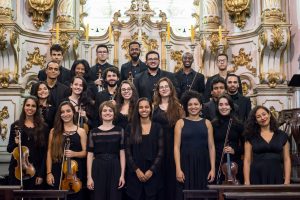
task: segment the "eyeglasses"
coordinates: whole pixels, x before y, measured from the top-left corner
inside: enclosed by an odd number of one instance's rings
[[[99,51],[96,53],[101,54],[105,54],[109,52],[105,51]]]
[[[148,58],[147,61],[158,61],[160,59],[158,58]]]
[[[170,88],[169,85],[164,85],[166,86],[159,86],[159,90],[168,89]]]
[[[122,87],[121,92],[128,92],[133,90],[130,88],[123,88]]]

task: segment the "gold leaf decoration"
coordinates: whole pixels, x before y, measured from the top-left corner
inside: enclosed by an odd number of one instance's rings
[[[246,18],[250,16],[250,0],[225,0],[224,3],[227,10],[229,14],[231,20],[235,25],[241,29],[244,28],[244,27],[246,23]]]
[[[283,41],[284,41],[283,31],[282,30],[279,26],[280,25],[274,25],[272,28],[271,33],[272,31],[272,33],[271,37],[273,41],[270,43],[271,49],[272,51],[276,51],[280,49],[280,47],[282,47],[284,43]]]
[[[174,72],[175,72],[179,71],[182,67],[183,66],[182,59],[183,51],[181,50],[179,51],[175,51],[171,50],[171,60],[174,60],[176,63],[174,70]]]
[[[26,76],[24,75],[28,72],[27,71],[31,69],[33,65],[35,65],[40,66],[41,70],[43,68],[46,62],[46,56],[44,55],[40,55],[40,49],[37,47],[35,47],[33,53],[31,53],[27,52],[28,57],[26,59],[27,63],[25,67],[23,68],[22,69],[22,76]]]
[[[4,118],[5,119],[8,119],[9,117],[8,107],[6,106],[4,106],[0,112],[0,122],[1,130],[0,134],[3,141],[5,140],[8,132],[7,124],[5,123],[3,123]]]
[[[232,59],[231,63],[234,64],[233,68],[233,72],[236,72],[239,66],[244,66],[250,71],[254,74],[256,74],[256,69],[251,65],[252,61],[251,53],[250,51],[247,55],[245,52],[245,50],[246,49],[242,48],[239,50],[239,54],[237,55],[232,54],[233,61]]]

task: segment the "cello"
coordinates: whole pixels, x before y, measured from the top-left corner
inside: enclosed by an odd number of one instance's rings
[[[14,158],[17,162],[17,166],[15,168],[15,175],[16,179],[20,180],[21,184],[22,189],[23,187],[23,180],[26,180],[31,178],[35,175],[35,171],[36,171],[34,167],[29,161],[29,151],[28,147],[24,146],[22,146],[21,141],[21,132],[19,128],[17,126],[16,131],[16,136],[17,134],[19,138],[18,147],[17,147],[13,150],[12,154]]]
[[[62,169],[61,169],[64,176],[64,178],[60,181],[60,185],[59,189],[66,190],[67,190],[73,193],[76,193],[80,191],[82,187],[82,183],[79,178],[78,179],[76,173],[78,170],[78,163],[74,160],[69,159],[71,158],[65,158],[65,151],[70,149],[70,138],[68,137],[67,136],[64,151],[64,155],[62,165]]]

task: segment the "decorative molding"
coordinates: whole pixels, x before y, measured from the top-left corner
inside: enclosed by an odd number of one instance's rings
[[[31,16],[32,14],[32,19],[34,26],[38,29],[42,26],[49,17],[51,9],[52,9],[55,1],[53,0],[46,0],[48,1],[42,0],[27,0],[28,2],[29,11],[28,11]]]
[[[8,107],[6,106],[4,106],[0,112],[0,124],[1,128],[0,131],[1,129],[0,135],[3,141],[6,140],[7,136],[6,138],[8,132],[8,128],[6,123],[3,123],[4,118],[5,119],[8,119],[9,117]]]
[[[221,50],[224,54],[228,48],[228,45],[227,40],[222,39],[222,41],[221,42],[218,34],[218,32],[213,32],[207,37],[209,38],[207,38],[210,43],[209,48],[212,53],[212,54],[217,55],[219,50]],[[202,47],[204,45],[207,43],[203,40],[200,42]]]
[[[283,31],[280,27],[279,25],[274,25],[271,30],[272,34],[271,37],[273,41],[271,43],[270,41],[271,50],[275,52],[281,48],[284,44],[284,38]]]
[[[8,87],[10,83],[10,72],[8,68],[3,71],[0,71],[0,86],[3,88],[8,88]]]
[[[237,55],[232,54],[233,61],[232,59],[231,63],[234,64],[232,71],[235,72],[236,72],[239,66],[244,66],[254,75],[256,75],[256,68],[255,68],[251,65],[252,61],[251,53],[250,51],[247,55],[245,52],[245,50],[246,49],[242,48],[239,50],[239,54]]]
[[[35,47],[33,53],[31,53],[27,52],[28,57],[26,59],[27,63],[23,69],[22,67],[22,74],[20,75],[25,76],[27,72],[27,71],[31,69],[33,65],[41,66],[40,67],[41,69],[44,68],[45,62],[46,64],[46,56],[44,55],[40,55],[40,49],[37,47]]]
[[[182,67],[183,66],[182,59],[183,52],[182,50],[178,51],[171,50],[171,60],[175,61],[176,63],[176,67],[175,65],[174,72],[175,72],[179,71]]]
[[[248,95],[250,91],[249,92],[250,88],[250,83],[249,85],[246,81],[242,81],[242,91],[244,96],[247,96]]]
[[[280,22],[286,22],[286,18],[284,13],[283,13],[281,9],[277,9],[273,8],[271,9],[267,9],[263,11],[262,16],[262,21],[265,22],[277,23]]]
[[[4,26],[2,25],[4,24],[0,24],[0,51],[3,51],[7,49],[6,33],[6,30]]]
[[[250,0],[225,0],[224,3],[227,10],[229,14],[229,16],[231,20],[235,25],[241,29],[243,29],[246,23],[246,18],[250,16]]]
[[[4,16],[10,18],[8,19],[12,19],[12,12],[13,10],[9,8],[6,8],[0,7],[0,16]]]
[[[158,41],[155,39],[149,39],[149,37],[144,31],[142,34],[142,47],[145,47],[147,51],[154,50],[158,50],[159,44],[158,46]],[[130,56],[128,52],[129,44],[132,41],[137,41],[138,39],[138,34],[136,31],[131,37],[131,39],[124,39],[122,42],[121,48],[125,50],[126,50],[125,58],[128,60],[130,59]]]
[[[149,4],[149,0],[132,0],[131,3],[130,9],[126,11],[125,10],[125,15],[129,17],[130,17],[130,19],[128,23],[133,22],[131,21],[139,20],[139,15],[142,15],[140,20],[141,20],[142,24],[145,21],[150,21],[150,17],[153,17],[155,13],[150,7]]]
[[[263,84],[268,84],[270,88],[274,88],[279,84],[283,84],[285,82],[286,78],[286,76],[285,75],[278,72],[270,72],[268,73],[262,73],[259,75],[260,83]]]

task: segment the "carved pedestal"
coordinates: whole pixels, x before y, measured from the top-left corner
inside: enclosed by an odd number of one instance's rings
[[[8,166],[11,156],[6,150],[9,138],[10,128],[10,126],[13,122],[19,118],[20,112],[22,108],[21,101],[22,103],[21,96],[22,88],[18,85],[10,85],[9,88],[1,88],[0,91],[0,97],[1,95],[0,104],[0,122],[2,130],[1,132],[0,145],[0,168],[1,174],[6,173],[8,170]]]

